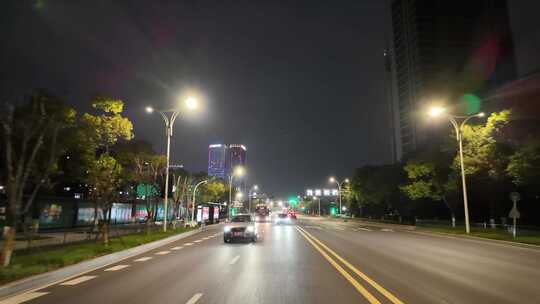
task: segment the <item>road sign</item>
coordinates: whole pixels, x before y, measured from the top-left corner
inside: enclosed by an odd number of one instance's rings
[[[516,192],[512,192],[511,194],[510,192],[510,199],[514,202],[516,202],[520,200],[520,193]]]
[[[509,217],[512,218],[514,218],[519,219],[520,217],[520,213],[515,205],[514,206],[509,213]]]

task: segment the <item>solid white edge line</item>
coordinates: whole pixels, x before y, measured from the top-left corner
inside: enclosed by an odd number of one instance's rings
[[[0,302],[3,304],[17,304],[26,302],[32,300],[50,293],[51,292],[39,292],[35,291],[37,292],[29,292],[17,295],[13,297],[8,298]]]
[[[88,281],[97,277],[98,276],[82,276],[75,279],[64,282],[58,285],[67,286],[71,286],[75,285]]]
[[[194,304],[198,302],[198,300],[204,295],[201,293],[197,293],[191,297],[186,303],[187,304]]]

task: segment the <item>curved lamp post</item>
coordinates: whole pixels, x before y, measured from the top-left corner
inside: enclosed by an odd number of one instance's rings
[[[334,177],[330,177],[329,180],[330,183],[336,183],[338,188],[338,193],[339,207],[339,211],[340,215],[342,211],[342,201],[341,190],[344,183],[349,183],[349,179],[347,178],[340,182]]]
[[[462,134],[464,125],[472,118],[479,117],[483,117],[486,115],[482,112],[473,115],[463,116],[452,115],[446,113],[446,109],[441,107],[433,107],[428,112],[429,116],[433,117],[444,116],[448,118],[455,130],[456,136],[459,146],[459,152],[461,172],[462,182],[463,195],[464,211],[466,231],[468,235],[470,232],[469,215],[468,206],[468,200],[466,184],[466,179],[463,156]]]
[[[160,114],[164,121],[167,140],[166,157],[166,172],[165,187],[164,210],[163,231],[166,232],[167,230],[168,202],[169,178],[170,156],[170,144],[171,138],[173,134],[173,127],[175,121],[179,115],[181,110],[177,108],[175,109],[157,110],[150,106],[145,109],[148,113],[156,112]],[[188,109],[193,110],[197,108],[198,104],[196,99],[189,97],[191,98],[187,98],[185,102]]]

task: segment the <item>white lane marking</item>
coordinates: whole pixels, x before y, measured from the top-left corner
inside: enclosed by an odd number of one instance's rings
[[[393,229],[389,229],[385,228],[380,230],[383,232],[394,232],[394,230]]]
[[[206,240],[212,237],[209,236],[207,237],[201,238],[204,240]]]
[[[195,243],[186,243],[183,245],[188,246],[190,246],[194,244]]]
[[[193,242],[198,243],[199,243],[203,241],[204,240],[196,240]]]
[[[68,281],[64,282],[58,285],[68,286],[72,286],[75,285],[88,281],[97,277],[98,276],[82,276],[75,279]]]
[[[360,227],[356,229],[358,230],[356,231],[360,230],[367,231],[373,231],[371,229],[367,228]]]
[[[179,246],[171,248],[171,250],[179,250],[185,248],[182,246]]]
[[[134,262],[144,262],[149,260],[153,258],[151,257],[144,257],[134,260]]]
[[[341,231],[345,231],[347,229],[340,227],[334,227],[335,230]]]
[[[3,304],[16,304],[23,303],[42,296],[43,296],[50,293],[48,292],[27,292],[29,293],[24,293],[7,299],[1,302]]]
[[[234,257],[230,263],[230,265],[233,265],[239,260],[240,256],[238,255],[239,256]]]
[[[162,251],[155,253],[155,255],[165,255],[170,253],[170,251]]]
[[[186,303],[187,304],[194,304],[198,302],[198,300],[204,295],[201,293],[197,293],[191,297]]]
[[[116,271],[129,267],[129,265],[116,265],[118,266],[114,266],[110,268],[103,270],[106,271]]]

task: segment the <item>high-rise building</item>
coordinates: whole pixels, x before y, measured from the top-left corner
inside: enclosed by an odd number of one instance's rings
[[[232,169],[233,171],[235,167],[239,166],[246,167],[246,154],[247,150],[244,145],[236,144],[229,144],[228,155],[229,153],[228,159],[229,161],[227,165],[228,169],[228,174],[232,174]],[[245,182],[246,178],[244,177],[234,178],[234,184],[232,185],[241,191],[244,191],[246,187],[245,188],[246,183]]]
[[[226,179],[228,172],[227,166],[228,162],[228,149],[227,145],[219,144],[213,144],[209,145],[208,154],[208,175],[212,177],[216,177],[222,179]]]
[[[514,78],[516,73],[513,44],[511,34],[506,0],[453,0],[391,0],[391,31],[388,39],[391,44],[385,54],[386,78],[389,102],[393,108],[394,118],[394,148],[396,160],[426,142],[440,136],[430,136],[432,126],[426,126],[422,114],[433,99],[441,101],[455,113],[468,114],[479,109],[478,102],[467,100],[466,96],[475,96],[482,100],[488,100],[491,92],[497,87]]]

